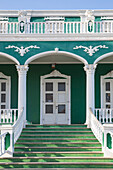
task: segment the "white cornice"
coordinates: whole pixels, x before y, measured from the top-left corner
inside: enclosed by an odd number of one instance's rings
[[[80,16],[85,15],[86,10],[26,10],[28,16],[29,15],[33,17],[39,17],[54,16]],[[20,10],[0,10],[0,17],[4,16],[9,17],[18,17],[19,11]],[[113,10],[93,10],[94,16],[113,16]]]
[[[79,34],[50,34],[52,35],[48,34],[41,34],[43,35],[35,34],[31,34],[33,35],[27,34],[18,34],[14,35],[8,34],[0,35],[0,41],[108,41],[106,40],[111,41],[113,41],[113,33],[105,33],[99,34],[94,33],[90,34],[92,33],[82,34],[83,33]]]

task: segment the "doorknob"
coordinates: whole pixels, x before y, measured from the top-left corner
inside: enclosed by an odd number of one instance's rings
[[[55,107],[58,108],[58,106]]]

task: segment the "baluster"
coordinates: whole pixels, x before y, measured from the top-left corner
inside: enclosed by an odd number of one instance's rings
[[[43,23],[41,23],[41,34],[43,34]]]
[[[101,123],[101,113],[102,115],[101,111],[103,110],[99,109],[99,120]]]
[[[11,34],[11,23],[9,23],[9,34]]]
[[[96,22],[96,33],[98,33],[98,22]]]
[[[32,26],[33,26],[31,22],[31,35],[32,33]]]
[[[97,109],[95,109],[95,115],[97,119]]]
[[[5,110],[1,110],[3,111],[3,123],[5,123]]]
[[[51,32],[53,35],[54,31],[54,23],[52,21],[51,26]]]
[[[102,27],[103,23],[101,22],[99,23],[100,29],[100,33],[102,33]]]
[[[36,23],[34,23],[34,34],[36,34]]]
[[[103,109],[102,122],[103,124],[105,121],[105,109]]]
[[[73,23],[73,33],[75,33],[75,23]]]
[[[68,23],[66,21],[66,35],[68,32]]]
[[[14,124],[16,120],[16,108],[14,111]]]
[[[76,23],[76,33],[78,33],[78,23]]]
[[[69,23],[69,33],[71,33],[71,23]]]
[[[64,22],[62,22],[62,32],[64,35]]]
[[[5,110],[5,115],[6,123],[8,123],[8,110]]]
[[[112,122],[112,109],[110,109],[109,117],[110,121],[111,124]]]
[[[2,23],[2,32],[4,35],[5,31],[5,23]]]
[[[39,35],[39,23],[37,23],[37,32]]]
[[[61,33],[61,22],[59,22],[59,33]]]
[[[12,112],[14,110],[10,109],[10,123],[12,123],[12,115],[13,117]]]
[[[106,123],[108,123],[108,109],[106,109]]]

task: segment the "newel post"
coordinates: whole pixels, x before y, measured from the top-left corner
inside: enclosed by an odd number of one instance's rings
[[[26,124],[26,77],[28,69],[28,65],[16,65],[16,66],[18,73],[18,117],[21,112],[22,107],[23,108],[24,120]]]
[[[86,64],[84,68],[84,69],[86,72],[86,123],[89,128],[90,128],[90,113],[89,108],[91,108],[94,114],[95,102],[94,87],[94,80],[95,70],[97,65],[95,64]]]

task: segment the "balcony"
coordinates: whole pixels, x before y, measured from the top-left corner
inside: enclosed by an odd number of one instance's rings
[[[86,22],[61,22],[63,21],[55,22],[57,21],[53,22],[52,21],[50,22],[32,22],[28,23],[20,22],[0,22],[0,34],[41,34],[39,35],[48,34],[84,34],[92,34],[90,33],[96,34],[109,33],[113,33],[113,21],[109,21],[93,22],[92,21]]]

